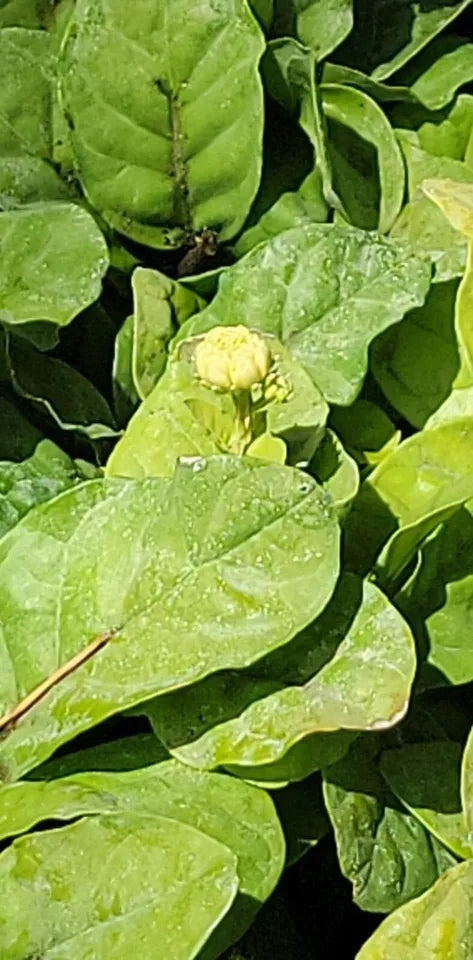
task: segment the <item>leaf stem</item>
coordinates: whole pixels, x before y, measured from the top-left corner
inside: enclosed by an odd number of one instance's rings
[[[10,711],[0,718],[0,732],[6,732],[47,694],[55,686],[63,679],[73,672],[89,659],[109,642],[115,634],[115,630],[110,630],[103,633],[92,641],[78,653],[59,667],[48,677],[37,686]]]

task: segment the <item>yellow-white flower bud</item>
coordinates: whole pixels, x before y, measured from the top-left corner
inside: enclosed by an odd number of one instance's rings
[[[209,385],[218,389],[232,391],[250,390],[253,385],[262,382],[268,374],[271,364],[271,355],[265,339],[259,334],[242,325],[236,326],[221,326],[211,329],[198,343],[195,350],[194,359],[197,375]]]

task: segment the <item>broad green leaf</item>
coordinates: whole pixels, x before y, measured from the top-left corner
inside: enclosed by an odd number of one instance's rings
[[[466,960],[473,952],[473,938],[471,926],[471,912],[473,908],[473,862],[467,861],[451,868],[425,894],[404,905],[383,921],[357,954],[356,960],[425,960],[429,958],[448,958],[452,960]]]
[[[135,240],[159,248],[183,244],[188,233],[212,227],[222,240],[230,239],[242,227],[260,180],[263,118],[262,88],[257,67],[264,45],[263,36],[244,0],[226,0],[218,4],[205,0],[191,6],[186,0],[165,0],[157,7],[146,0],[135,0],[131,17],[126,0],[78,0],[66,47],[63,66],[62,91],[64,107],[71,119],[71,137],[79,179],[90,202],[114,228]]]
[[[379,560],[379,573],[385,581],[394,580],[413,555],[421,541],[441,522],[449,517],[460,506],[473,496],[473,417],[438,425],[435,429],[423,431],[409,438],[380,463],[364,483],[347,521],[347,542],[351,541],[350,567],[369,569],[384,544],[383,553]]]
[[[429,110],[439,110],[446,106],[453,98],[458,88],[473,80],[473,43],[464,43],[436,59],[432,64],[415,82],[412,87],[412,91]]]
[[[469,241],[473,241],[473,183],[463,183],[448,179],[425,179],[422,184],[422,190],[429,198],[435,202],[454,228],[466,237]]]
[[[213,682],[221,685],[220,696],[209,697],[209,683],[171,695],[153,704],[152,713],[147,712],[160,739],[180,759],[193,766],[212,768],[221,765],[263,765],[279,760],[298,742],[313,734],[326,734],[332,731],[376,730],[388,728],[400,720],[406,711],[415,668],[415,652],[410,630],[397,611],[374,585],[365,582],[361,598],[359,582],[349,577],[340,587],[331,604],[300,644],[306,646],[304,657],[299,653],[298,669],[307,679],[298,685],[278,677],[277,660],[260,666],[260,678],[243,675],[241,685],[236,678],[226,677],[227,687],[235,686],[233,717],[220,678]],[[286,654],[291,665],[291,646]],[[308,639],[313,642],[307,650]]]
[[[152,733],[139,733],[97,744],[55,757],[36,768],[26,778],[32,781],[49,781],[79,773],[88,773],[100,771],[120,772],[136,770],[169,760],[169,754]]]
[[[462,94],[458,96],[453,105],[441,122],[424,122],[414,133],[405,131],[403,135],[412,137],[412,142],[417,142],[421,149],[437,157],[444,157],[464,161],[471,169],[472,165],[469,148],[473,124],[473,95]]]
[[[170,360],[163,374],[154,388],[132,417],[123,436],[115,447],[107,463],[106,472],[108,476],[136,477],[140,478],[148,476],[167,477],[171,476],[180,457],[193,457],[208,456],[226,451],[226,442],[231,436],[235,414],[231,396],[213,391],[198,380],[189,364],[175,356]]]
[[[348,453],[358,462],[362,465],[375,465],[396,448],[400,441],[401,435],[385,412],[375,404],[359,397],[350,407],[334,407],[331,412],[329,423],[340,437]],[[376,346],[376,340],[372,349]]]
[[[71,198],[71,191],[49,163],[39,158],[25,156],[0,157],[0,208],[6,210],[10,207],[42,201],[52,201],[67,200]]]
[[[458,291],[455,308],[455,326],[460,354],[461,368],[454,386],[460,389],[473,386],[473,325],[472,321],[473,299],[473,184],[463,184],[448,180],[426,180],[422,186],[424,191],[440,208],[454,228],[467,238],[468,246],[466,269]]]
[[[457,281],[433,285],[423,306],[409,313],[401,323],[392,327],[374,341],[371,350],[371,368],[388,401],[412,424],[418,429],[422,429],[430,416],[449,395],[459,367],[458,349],[453,321],[457,288]]]
[[[450,419],[458,412],[472,413],[471,394],[473,387],[473,328],[472,321],[473,299],[473,226],[468,244],[466,269],[457,292],[454,315],[456,336],[459,354],[459,370],[454,382],[452,392],[437,413],[437,417],[430,419],[428,426]],[[462,227],[467,236],[470,228],[469,219],[473,220],[467,203],[471,200],[469,187],[447,181],[428,181],[427,189],[451,221]]]
[[[163,372],[166,364],[168,344],[182,323],[205,306],[205,302],[183,286],[155,270],[138,267],[133,273],[132,282],[134,301],[133,359],[133,378],[139,396],[143,400],[150,394]]]
[[[298,124],[296,115],[299,96],[292,87],[292,65],[297,73],[300,68],[302,83],[307,81],[309,52],[292,37],[282,40],[270,40],[260,66],[268,99],[265,108],[266,112],[265,133],[263,144],[263,164],[260,186],[244,227],[254,225],[263,214],[276,203],[283,193],[297,191],[304,180],[314,170],[314,152],[310,141]],[[277,107],[282,100],[283,112]]]
[[[466,826],[469,832],[468,837],[471,846],[473,823],[473,735],[471,730],[462,756],[461,773],[461,797],[462,807],[464,814]]]
[[[0,28],[15,26],[38,28],[49,25],[51,19],[54,15],[51,0],[2,0],[0,11]],[[57,6],[58,0],[54,0],[54,6]],[[60,5],[64,0],[59,0]]]
[[[473,678],[473,652],[471,648],[471,598],[473,594],[473,505],[471,501],[440,525],[439,529],[422,547],[418,567],[413,577],[403,590],[400,599],[402,609],[406,609],[409,620],[419,619],[423,624],[424,643],[429,663],[443,674],[450,684],[461,684],[470,682]]]
[[[79,313],[96,300],[100,294],[102,279],[108,267],[108,253],[105,241],[92,216],[79,206],[59,203],[39,203],[0,213],[0,318],[4,323],[17,324],[38,320],[51,322],[60,326],[67,324]]]
[[[55,137],[54,122],[55,98],[53,83],[54,72],[53,45],[50,35],[44,31],[13,28],[0,30],[0,86],[2,90],[2,99],[0,107],[0,208],[43,201],[70,199],[73,195],[72,187],[61,180],[52,163]],[[39,0],[33,5],[39,10],[40,3],[51,12],[51,6],[48,0]],[[2,26],[3,6],[0,10],[0,26]],[[31,0],[27,0],[30,11],[32,6]]]
[[[300,105],[301,99],[304,93],[310,90],[310,79],[314,73],[314,61],[309,50],[293,37],[285,36],[270,41],[265,55],[262,61],[262,70],[266,88],[273,99],[289,112],[296,113]]]
[[[381,759],[380,768],[391,789],[424,826],[458,857],[467,858],[473,856],[473,850],[469,841],[460,795],[460,773],[462,750],[461,744],[445,740],[406,745],[396,750],[385,751]]]
[[[296,14],[296,25],[297,33],[301,41],[313,51],[318,61],[322,60],[329,54],[342,42],[352,29],[353,23],[353,0],[291,0]]]
[[[51,819],[68,821],[84,815],[113,814],[147,816],[152,824],[155,817],[165,817],[187,825],[230,848],[238,861],[239,895],[225,924],[225,937],[222,930],[210,942],[213,947],[210,955],[219,957],[222,950],[242,934],[277,883],[284,863],[285,844],[278,818],[268,795],[234,778],[217,774],[199,773],[172,760],[139,770],[117,773],[83,773],[50,782],[20,783],[5,787],[0,793],[0,837],[13,836],[30,830],[37,824]]]
[[[20,838],[0,856],[3,902],[0,942],[3,960],[20,960],[46,952],[52,958],[86,960],[92,956],[98,960],[122,960],[138,944],[146,957],[159,950],[177,960],[192,960],[229,909],[238,889],[236,858],[227,847],[189,826],[164,817],[149,818],[126,813],[121,815],[85,818],[68,827]]]
[[[345,731],[337,731],[325,734],[316,733],[294,743],[281,758],[269,763],[252,765],[237,763],[227,763],[224,768],[232,774],[260,787],[273,790],[281,789],[292,783],[302,782],[314,773],[335,762],[344,756],[356,734]],[[254,700],[258,699],[256,686],[253,686]],[[154,717],[150,714],[151,722]]]
[[[250,7],[264,29],[268,30],[271,24],[272,18],[273,16],[274,0],[250,0]]]
[[[277,357],[278,368],[282,377],[291,385],[292,392],[285,402],[270,407],[267,413],[267,429],[273,434],[284,439],[288,447],[288,462],[292,465],[307,465],[322,439],[329,408],[321,393],[301,363],[296,361],[289,350],[276,341],[273,352]]]
[[[12,338],[9,343],[8,360],[12,385],[20,397],[31,402],[64,431],[71,431],[87,436],[91,441],[117,437],[117,431],[112,413],[107,402],[95,387],[75,368],[56,358],[40,352],[19,338]]]
[[[286,232],[252,251],[222,276],[218,292],[210,306],[186,323],[178,338],[204,332],[214,326],[240,323],[277,336],[305,368],[328,401],[343,404],[352,402],[359,390],[366,371],[368,345],[375,336],[424,300],[429,286],[430,266],[412,254],[406,246],[376,234],[355,230],[342,225],[303,225]]]
[[[401,3],[396,0],[388,0],[383,4],[374,3],[370,0],[358,0],[355,28],[348,40],[339,53],[342,62],[371,73],[376,80],[384,80],[390,77],[422,50],[432,39],[454,21],[456,17],[469,7],[471,0],[463,0],[451,3],[446,0],[439,0],[431,4],[421,4],[413,0]]]
[[[288,641],[320,612],[332,593],[338,572],[338,528],[328,497],[306,474],[251,458],[223,457],[180,464],[172,481],[92,481],[33,510],[0,543],[0,605],[2,621],[2,709],[4,713],[94,639],[114,630],[113,638],[93,657],[60,681],[5,737],[0,745],[0,759],[5,778],[14,779],[47,758],[61,744],[119,710],[224,669],[241,669]],[[24,597],[31,588],[35,604],[25,606]]]
[[[134,318],[131,314],[123,323],[116,337],[112,372],[113,382],[113,388],[114,408],[119,426],[125,426],[139,403],[139,399],[133,377],[132,357],[133,353],[134,327]]]
[[[341,442],[333,431],[327,430],[323,439],[318,447],[310,465],[311,472],[325,488],[332,498],[338,514],[341,518],[347,513],[358,491],[360,479],[357,464],[347,452]]]
[[[419,188],[424,180],[430,178],[448,178],[467,183],[473,182],[473,169],[462,161],[444,156],[433,155],[402,136],[399,141],[407,164],[409,184],[409,202],[403,209],[391,232],[392,237],[409,241],[414,249],[430,257],[435,266],[435,279],[440,282],[462,275],[466,261],[466,243],[463,237],[448,224],[438,208]]]
[[[426,426],[428,428],[435,427],[443,423],[464,418],[470,416],[473,409],[473,384],[460,388],[455,387],[443,403],[428,420]]]
[[[247,449],[246,455],[283,465],[287,462],[287,447],[284,441],[280,438],[276,437],[269,433],[263,433],[251,443]]]
[[[341,203],[334,205],[334,223],[348,223],[365,230],[376,230],[379,222],[380,188],[377,154],[375,148],[352,128],[326,117],[327,134],[326,149],[326,162],[331,172],[331,183]]]
[[[368,95],[360,90],[336,84],[323,84],[321,88],[322,104],[325,115],[331,120],[352,130],[374,147],[377,152],[378,170],[380,186],[380,202],[377,229],[382,233],[387,232],[392,226],[401,209],[404,193],[404,166],[401,152],[395,137],[394,132],[384,113]],[[344,207],[348,209],[349,198],[348,194]],[[341,192],[342,200],[345,192]]]
[[[309,174],[300,187],[298,191],[283,193],[271,207],[262,215],[257,224],[250,227],[245,231],[234,246],[234,251],[238,258],[243,256],[260,243],[266,242],[284,231],[307,222],[323,222],[327,220],[328,212],[327,205],[323,197],[320,174],[317,168]]]
[[[429,661],[440,669],[452,683],[469,682],[473,677],[473,654],[471,650],[471,607],[473,599],[473,570],[460,579],[450,582],[446,586],[446,595],[444,605],[429,617],[426,625],[430,643]]]
[[[171,476],[179,457],[205,456],[228,451],[235,420],[235,410],[232,398],[229,393],[219,393],[206,386],[196,378],[192,363],[174,354],[158,384],[140,407],[128,426],[124,435],[113,451],[107,465],[107,474],[125,476]],[[266,428],[268,432],[282,437],[289,445],[289,463],[296,464],[309,461],[321,438],[329,407],[304,369],[277,340],[268,337],[268,345],[273,356],[278,358],[278,369],[293,391],[287,400],[270,408],[266,417]]]
[[[228,671],[210,677],[186,691],[179,698],[173,694],[166,695],[162,704],[156,699],[135,709],[146,715],[156,733],[173,755],[198,768],[212,767],[212,763],[202,760],[199,751],[207,750],[215,730],[218,736],[251,706],[266,699],[283,688],[282,682],[262,677],[239,675]],[[234,775],[268,789],[280,788],[291,782],[301,781],[316,771],[335,762],[346,753],[355,734],[345,731],[309,734],[289,745],[269,746],[267,737],[257,756],[250,738],[239,750],[233,743],[223,766]],[[190,755],[190,746],[196,742],[196,760]],[[261,757],[264,750],[267,759]]]
[[[197,274],[193,274],[186,276],[182,276],[179,281],[181,285],[193,292],[196,296],[201,297],[207,301],[215,295],[220,277],[228,267],[224,266],[223,266]]]
[[[0,30],[0,83],[2,91],[0,110],[0,157],[32,156],[45,159],[51,157],[52,145],[52,132],[51,125],[52,107],[51,82],[52,72],[51,39],[46,32],[12,27]]]
[[[329,832],[330,824],[326,813],[322,794],[320,773],[316,773],[299,783],[292,784],[283,789],[274,792],[273,797],[277,812],[283,829],[287,844],[286,865],[290,866],[297,861],[320,841]]]
[[[411,815],[399,807],[379,773],[376,758],[376,740],[372,747],[365,738],[354,744],[346,757],[324,772],[323,791],[327,810],[334,830],[340,866],[343,874],[353,883],[353,900],[363,910],[388,913],[421,893],[430,886],[447,866],[451,866],[454,861]]]
[[[292,94],[300,104],[299,124],[314,147],[316,162],[316,169],[320,174],[324,198],[328,206],[339,213],[349,222],[351,218],[337,189],[336,177],[337,171],[334,159],[334,128],[330,129],[323,108],[321,86],[318,81],[319,77],[314,60],[303,47],[302,58],[299,53],[295,58],[296,68],[296,75]],[[375,223],[369,225],[374,228]]]
[[[30,509],[38,504],[55,497],[62,492],[85,478],[79,464],[75,462],[55,444],[45,438],[39,442],[29,458],[20,462],[10,461],[0,461],[0,537],[20,520]],[[1,430],[5,427],[0,417]]]
[[[354,69],[338,63],[324,63],[322,78],[323,83],[347,84],[365,91],[371,97],[378,102],[405,101],[409,103],[417,103],[417,99],[412,93],[410,88],[404,85],[389,85],[374,79],[361,70]]]

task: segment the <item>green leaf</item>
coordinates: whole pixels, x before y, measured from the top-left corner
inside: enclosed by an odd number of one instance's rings
[[[40,201],[52,201],[67,200],[71,198],[71,191],[49,163],[41,159],[33,157],[14,157],[0,158],[0,208],[7,210],[11,207],[22,205],[27,205]]]
[[[409,438],[380,463],[364,483],[347,521],[347,541],[351,546],[350,565],[357,569],[369,569],[384,543],[383,553],[378,562],[378,571],[384,581],[394,580],[414,554],[421,541],[441,522],[449,517],[456,509],[473,496],[473,418],[467,418],[439,425],[434,429],[423,431]]]
[[[470,682],[473,677],[473,659],[468,638],[471,634],[471,607],[473,596],[473,572],[458,580],[447,584],[446,591],[446,599],[443,607],[433,613],[427,621],[427,628],[430,641],[430,651],[429,660],[443,672],[452,683]]]
[[[395,750],[385,751],[381,758],[380,769],[391,789],[426,828],[457,856],[467,858],[473,856],[473,850],[467,834],[467,827],[463,813],[460,795],[460,774],[462,751],[461,744],[444,740],[407,745]]]
[[[15,778],[47,758],[62,743],[119,710],[224,669],[240,669],[289,640],[319,613],[332,593],[338,572],[338,528],[328,498],[306,474],[250,458],[223,457],[180,465],[172,481],[149,479],[143,482],[111,480],[90,482],[35,509],[0,542],[0,586],[3,636],[1,709],[7,710],[94,639],[115,630],[106,647],[55,685],[0,743],[0,757],[5,777]],[[23,605],[26,590],[34,589],[34,606]],[[29,739],[34,728],[34,747]]]
[[[101,771],[119,772],[136,770],[169,760],[169,754],[152,733],[141,733],[103,742],[55,757],[36,768],[26,778],[31,781],[49,781],[79,773],[87,773]],[[7,797],[6,793],[1,795]]]
[[[353,745],[346,757],[324,772],[323,791],[327,809],[334,831],[341,872],[352,882],[354,902],[363,910],[388,913],[421,893],[432,884],[443,870],[455,863],[429,835],[415,818],[400,808],[379,773],[376,760],[376,740],[372,745],[364,738]]]
[[[84,773],[51,782],[19,783],[0,790],[0,837],[13,836],[31,829],[36,825],[51,819],[67,821],[82,816],[104,814],[146,816],[152,825],[155,817],[165,817],[193,827],[201,833],[230,848],[238,860],[239,894],[223,928],[210,940],[205,956],[219,956],[223,949],[239,937],[249,925],[260,906],[268,897],[277,883],[284,864],[285,844],[274,806],[268,795],[234,778],[217,774],[199,773],[172,760],[130,772],[114,773]]]
[[[132,418],[123,436],[114,449],[107,463],[106,472],[108,476],[136,477],[140,478],[148,476],[168,477],[173,474],[177,461],[182,457],[210,456],[225,451],[225,439],[230,437],[235,416],[231,395],[213,392],[196,378],[192,369],[185,361],[175,358],[170,360],[164,373],[151,393],[140,406]]]
[[[318,61],[322,60],[340,44],[350,32],[353,25],[353,5],[352,0],[292,0],[296,16],[296,25],[297,33],[301,41],[313,51]]]
[[[468,837],[471,845],[471,834],[473,823],[473,734],[471,730],[462,756],[461,773],[461,797],[462,807],[464,814],[466,826],[469,832]]]
[[[67,324],[78,314],[97,299],[100,294],[102,279],[108,267],[108,253],[105,241],[93,218],[85,210],[71,204],[59,203],[39,203],[0,213],[0,321],[13,325],[39,320],[51,322],[60,326]]]
[[[312,734],[326,734],[332,731],[375,730],[388,728],[400,720],[406,711],[415,667],[414,645],[408,626],[388,600],[374,585],[366,582],[361,593],[359,581],[350,577],[342,581],[331,603],[303,639],[296,640],[295,660],[290,646],[277,658],[259,666],[260,679],[254,678],[255,668],[239,684],[236,677],[217,678],[192,689],[169,695],[146,710],[160,739],[178,758],[193,766],[210,768],[222,765],[264,765],[280,759],[297,743]],[[287,680],[277,668],[284,656],[289,663]],[[302,675],[298,685],[294,685],[294,673]],[[322,737],[323,746],[330,746],[330,737]]]
[[[205,302],[190,290],[155,270],[138,267],[133,273],[132,282],[134,302],[133,355],[133,378],[139,398],[144,399],[149,395],[163,373],[167,358],[167,346],[179,327],[188,317],[197,312],[205,306]]]
[[[78,0],[74,20],[68,34],[63,66],[62,91],[64,106],[73,126],[71,137],[79,179],[89,200],[111,225],[134,240],[159,248],[183,244],[188,233],[212,227],[223,241],[235,235],[243,224],[258,186],[260,176],[263,121],[262,88],[257,68],[265,41],[244,0],[226,0],[218,5],[208,0],[191,7],[186,0],[166,0],[157,8],[144,0],[136,0],[131,17],[126,0]]]
[[[152,955],[158,945],[176,960],[192,960],[229,909],[238,889],[235,857],[227,847],[193,828],[172,819],[141,817],[128,812],[121,815],[85,818],[68,827],[20,838],[0,856],[0,871],[4,901],[1,941],[4,960],[22,960],[27,956],[37,956],[45,950],[52,956],[68,956],[83,960],[93,956],[99,960],[121,960],[139,943],[145,955]]]
[[[264,29],[268,30],[271,25],[274,9],[274,0],[250,0],[250,7]]]
[[[327,430],[324,437],[313,458],[310,465],[311,471],[316,478],[325,488],[333,499],[338,514],[342,517],[348,512],[352,502],[357,495],[360,481],[358,468],[356,463],[346,451],[337,436],[331,430]]]
[[[252,784],[268,789],[279,790],[291,783],[302,782],[316,771],[339,760],[346,752],[355,735],[346,731],[336,731],[326,734],[316,733],[294,743],[281,758],[269,763],[250,765],[238,763],[227,763],[224,768],[233,775],[239,777]],[[256,687],[254,687],[254,700],[258,699]],[[150,714],[151,722],[154,717]]]
[[[415,250],[430,257],[435,266],[435,278],[439,283],[462,275],[466,261],[466,243],[463,237],[448,224],[436,205],[419,190],[421,183],[428,178],[450,178],[456,181],[473,182],[473,169],[460,160],[444,156],[438,156],[427,152],[405,138],[401,136],[400,141],[408,169],[409,187],[409,203],[404,207],[391,232],[392,237],[409,241]]]
[[[323,84],[321,88],[322,106],[325,116],[338,124],[351,129],[365,141],[371,144],[377,152],[377,160],[380,188],[379,217],[376,228],[382,233],[387,232],[392,226],[401,209],[404,193],[404,184],[405,176],[402,155],[391,126],[385,114],[367,94],[353,88],[336,84]],[[349,209],[349,191],[346,186],[340,192],[345,209]],[[363,222],[354,225],[364,226]]]
[[[327,205],[323,197],[320,174],[317,168],[307,176],[297,191],[283,193],[269,209],[265,211],[257,223],[245,230],[233,248],[237,257],[243,256],[260,243],[266,242],[284,231],[307,222],[323,222],[327,220],[328,214]]]
[[[465,94],[458,96],[448,113],[439,121],[438,115],[433,117],[431,122],[428,118],[416,131],[399,131],[399,135],[409,139],[423,150],[433,156],[449,158],[463,161],[471,167],[472,163],[469,154],[469,145],[473,122],[473,96]],[[418,178],[415,183],[420,183]]]
[[[356,960],[420,960],[425,957],[447,957],[451,960],[464,960],[473,949],[473,939],[471,929],[471,911],[473,903],[473,863],[469,861],[450,868],[425,894],[405,905],[384,920],[357,954]]]
[[[117,432],[112,413],[107,402],[95,387],[79,371],[60,360],[38,351],[21,339],[13,337],[9,343],[8,358],[10,374],[13,387],[22,398],[33,402],[34,406],[45,412],[63,431],[72,431],[87,437],[92,441],[117,437]]]
[[[375,465],[396,448],[401,438],[401,434],[383,410],[372,402],[358,397],[350,407],[334,407],[331,412],[329,423],[340,437],[348,453],[358,462],[363,465]],[[374,341],[373,350],[378,341]]]
[[[51,14],[51,0],[3,0],[0,10],[0,28],[16,26],[37,28],[44,26],[48,18]]]
[[[229,393],[219,393],[206,386],[197,378],[191,361],[175,353],[171,358],[161,379],[131,420],[123,437],[114,449],[107,465],[107,474],[123,476],[171,476],[179,457],[205,456],[228,451],[235,420],[234,403]],[[294,464],[309,461],[320,439],[328,411],[328,406],[304,369],[278,341],[268,337],[268,345],[272,355],[277,358],[278,370],[291,386],[293,394],[284,402],[269,408],[266,418],[267,431],[282,437],[290,446],[289,463]]]
[[[265,55],[262,61],[262,70],[266,88],[271,97],[287,111],[295,113],[300,105],[300,101],[304,93],[310,91],[310,79],[314,77],[314,62],[308,49],[292,37],[285,36],[269,41]]]
[[[214,326],[240,323],[277,336],[305,368],[328,401],[347,405],[356,397],[367,369],[367,352],[370,341],[384,329],[401,318],[408,310],[421,305],[428,290],[430,269],[427,263],[414,256],[406,246],[377,235],[342,226],[313,224],[301,226],[285,232],[265,245],[252,251],[222,275],[218,292],[211,305],[182,327],[178,339],[203,332]]]
[[[276,342],[274,349],[280,374],[291,386],[292,392],[284,402],[270,407],[267,413],[267,428],[273,434],[283,438],[288,446],[288,464],[307,466],[322,439],[329,408],[322,395],[302,365],[294,359],[290,351],[284,348],[280,343]]]
[[[432,64],[415,82],[412,87],[412,91],[429,110],[439,110],[446,106],[453,98],[458,88],[473,80],[473,43],[462,43],[461,45],[439,57]]]
[[[283,465],[287,462],[287,448],[285,443],[281,438],[272,436],[271,434],[262,434],[249,445],[246,451],[247,455]]]
[[[460,359],[460,369],[453,385],[455,391],[473,387],[473,334],[471,326],[471,312],[473,308],[473,184],[464,184],[448,179],[433,179],[422,182],[422,190],[441,209],[453,228],[467,238],[468,246],[466,269],[459,287],[455,303],[455,329]],[[442,411],[439,419],[444,419]]]
[[[473,241],[473,183],[459,183],[452,179],[445,178],[443,179],[428,179],[423,182],[422,187],[424,193],[435,202],[454,228],[465,236],[469,241]]]
[[[0,30],[0,82],[2,90],[2,99],[0,109],[0,157],[34,156],[45,159],[51,157],[52,145],[51,114],[52,109],[51,80],[53,66],[50,37],[46,32],[12,27]]]
[[[473,592],[473,502],[470,501],[439,527],[438,531],[423,545],[415,575],[401,593],[402,608],[406,609],[410,622],[419,617],[425,624],[423,631],[428,662],[443,674],[450,684],[463,684],[473,680],[473,652],[471,648],[471,599]]]
[[[113,381],[113,387],[114,407],[119,425],[125,426],[139,404],[139,400],[134,381],[132,363],[134,332],[134,318],[131,314],[123,323],[116,337],[115,342],[114,356],[112,373]]]
[[[65,490],[84,479],[80,466],[50,440],[44,439],[39,442],[31,456],[27,459],[19,462],[9,461],[0,461],[0,538],[12,527],[31,509],[38,504],[53,498]]]
[[[392,327],[374,341],[371,351],[371,368],[381,388],[391,404],[412,424],[418,429],[422,429],[431,415],[449,395],[459,367],[458,350],[453,321],[457,288],[457,281],[432,285],[424,305],[406,316],[400,324]]]
[[[420,4],[412,0],[400,4],[397,0],[388,0],[382,4],[374,3],[370,0],[358,0],[354,30],[339,54],[343,62],[371,73],[375,79],[384,80],[390,77],[422,50],[430,41],[450,24],[470,5],[471,0],[463,0],[455,3],[439,0],[432,4]]]
[[[0,209],[39,201],[66,200],[73,197],[72,187],[63,182],[51,162],[53,158],[55,133],[53,123],[55,105],[53,81],[55,67],[51,37],[44,31],[13,28],[0,30],[0,86],[2,90],[2,101],[0,107]],[[51,11],[49,0],[40,0],[35,6],[39,7],[41,3]],[[2,23],[3,6],[0,12],[0,27]],[[25,25],[29,22],[25,16]]]
[[[322,83],[348,84],[364,91],[377,102],[403,101],[409,103],[417,103],[417,99],[412,93],[410,88],[404,85],[389,85],[378,81],[367,75],[361,70],[357,70],[338,63],[324,63],[322,77]]]

